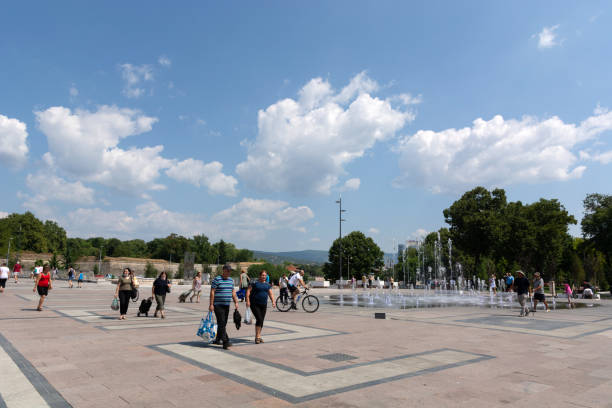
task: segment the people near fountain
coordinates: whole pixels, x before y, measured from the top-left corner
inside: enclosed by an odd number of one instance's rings
[[[537,309],[538,302],[542,302],[546,308],[546,312],[550,311],[549,307],[546,301],[544,290],[544,281],[541,277],[540,272],[535,272],[534,277],[533,285],[534,299],[533,297],[534,304],[532,312],[535,313]]]
[[[390,277],[389,282],[389,289],[393,290],[392,289],[394,288],[394,281],[393,277]]]
[[[42,271],[36,275],[36,278],[34,287],[33,292],[38,292],[40,297],[37,309],[37,311],[42,311],[42,307],[45,300],[48,295],[48,291],[52,289],[52,280],[50,272],[50,268],[48,264],[42,267]]]
[[[193,301],[194,296],[196,299],[196,303],[199,303],[200,301],[201,294],[202,290],[202,272],[197,272],[197,273],[192,282],[192,294],[190,298],[190,302],[194,302]]]
[[[236,309],[239,308],[237,295],[234,286],[234,282],[230,275],[232,270],[230,264],[224,264],[222,271],[222,275],[215,277],[211,283],[209,311],[214,312],[217,322],[217,334],[214,343],[218,345],[222,344],[224,349],[228,349],[232,345],[226,331],[226,327],[229,314],[230,304],[233,300]]]
[[[257,281],[251,283],[247,289],[246,296],[247,307],[250,308],[256,320],[255,327],[255,344],[263,343],[263,339],[261,337],[261,333],[267,309],[267,300],[270,299],[272,303],[272,308],[276,308],[271,285],[266,282],[267,274],[266,270],[262,270]]]
[[[288,301],[288,279],[286,275],[286,273],[283,273],[281,277],[279,279],[280,299],[282,303],[286,305]]]
[[[568,306],[570,309],[574,307],[573,300],[572,301],[573,293],[572,289],[569,284],[568,282],[564,283],[564,291],[567,297],[568,302]]]
[[[584,281],[582,286],[583,286],[582,294],[582,298],[585,299],[592,299],[594,294],[594,291],[592,286],[589,281]]]
[[[16,284],[18,283],[18,279],[22,269],[22,267],[19,260],[18,260],[13,267],[13,273],[14,283]]]
[[[489,281],[489,287],[493,294],[496,294],[497,290],[496,285],[496,278],[495,274],[491,274]]]
[[[6,285],[7,280],[8,282],[10,270],[7,266],[6,262],[3,262],[1,267],[0,265],[0,293],[3,293]]]
[[[297,309],[296,303],[296,299],[299,293],[299,286],[306,288],[303,278],[304,274],[304,270],[300,270],[300,271],[296,273],[289,279],[288,286],[292,298],[292,302],[291,309]]]
[[[371,275],[368,278],[368,288],[372,288],[373,278]]]
[[[119,320],[125,320],[130,300],[132,294],[133,284],[132,276],[130,268],[123,268],[122,276],[118,278],[118,281],[115,292],[115,298],[119,298],[120,308],[120,315]]]
[[[516,271],[517,277],[514,281],[514,288],[517,294],[517,298],[520,306],[520,317],[524,317],[528,316],[529,312],[529,308],[527,303],[530,293],[530,283],[525,274],[522,270]]]
[[[505,278],[506,286],[506,290],[507,292],[511,292],[513,289],[514,282],[514,278],[511,273],[507,273]]]

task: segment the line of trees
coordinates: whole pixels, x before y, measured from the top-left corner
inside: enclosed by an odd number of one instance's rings
[[[189,238],[175,234],[171,234],[164,238],[156,238],[148,242],[138,239],[123,241],[116,238],[107,238],[97,237],[85,239],[81,238],[68,238],[65,230],[54,221],[41,221],[30,212],[22,214],[14,213],[0,220],[0,252],[7,254],[10,239],[12,260],[16,260],[16,254],[21,250],[53,254],[54,263],[72,264],[81,256],[124,257],[163,259],[178,263],[183,261],[185,252],[193,252],[195,257],[195,263],[213,264],[229,262],[246,262],[254,260],[253,251],[246,249],[238,249],[234,244],[221,240],[212,244],[206,235],[202,234]]]
[[[577,222],[557,199],[542,199],[531,204],[524,204],[520,201],[508,202],[504,189],[487,190],[481,186],[467,192],[443,212],[445,221],[449,226],[426,236],[423,245],[425,268],[434,267],[434,248],[439,233],[441,248],[441,264],[450,269],[448,239],[452,242],[452,268],[456,277],[460,263],[464,277],[476,276],[483,279],[494,273],[498,276],[521,269],[530,274],[536,271],[541,272],[545,280],[581,284],[585,279],[605,290],[612,281],[612,196],[600,194],[588,194],[584,201],[584,217],[581,223],[583,238],[572,237],[568,232],[569,226]],[[409,280],[414,282],[416,269],[422,266],[423,261],[416,248],[409,248],[404,256],[400,255],[392,273],[403,279],[403,270],[408,271]]]

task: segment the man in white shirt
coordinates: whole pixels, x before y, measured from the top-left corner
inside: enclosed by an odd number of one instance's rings
[[[9,277],[10,271],[8,267],[7,266],[6,262],[3,262],[1,267],[0,265],[0,293],[3,293],[5,288],[6,283]]]
[[[299,292],[298,288],[300,285],[305,288],[306,288],[303,278],[304,274],[304,270],[300,270],[299,273],[296,273],[289,278],[288,287],[292,297],[292,304],[290,308],[297,309],[295,302]]]

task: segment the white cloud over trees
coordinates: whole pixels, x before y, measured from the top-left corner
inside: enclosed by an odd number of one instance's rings
[[[5,116],[0,113],[0,164],[11,169],[16,169],[20,168],[26,163],[29,150],[27,143],[28,134],[26,124],[16,119]]]
[[[348,85],[338,91],[334,90],[329,82],[320,78],[312,79],[301,89],[297,100],[288,98],[279,101],[258,112],[258,134],[254,141],[248,145],[248,157],[236,167],[237,174],[248,185],[261,192],[289,192],[297,194],[328,194],[337,186],[340,177],[346,173],[344,166],[361,157],[378,142],[391,138],[414,117],[412,112],[394,107],[390,99],[380,99],[372,95],[380,86],[363,72],[351,79]]]

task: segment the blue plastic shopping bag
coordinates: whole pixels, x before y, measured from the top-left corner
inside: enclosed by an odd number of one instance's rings
[[[202,337],[203,340],[208,343],[212,343],[215,340],[217,331],[217,325],[214,316],[212,312],[208,312],[207,317],[202,319],[196,335]]]

